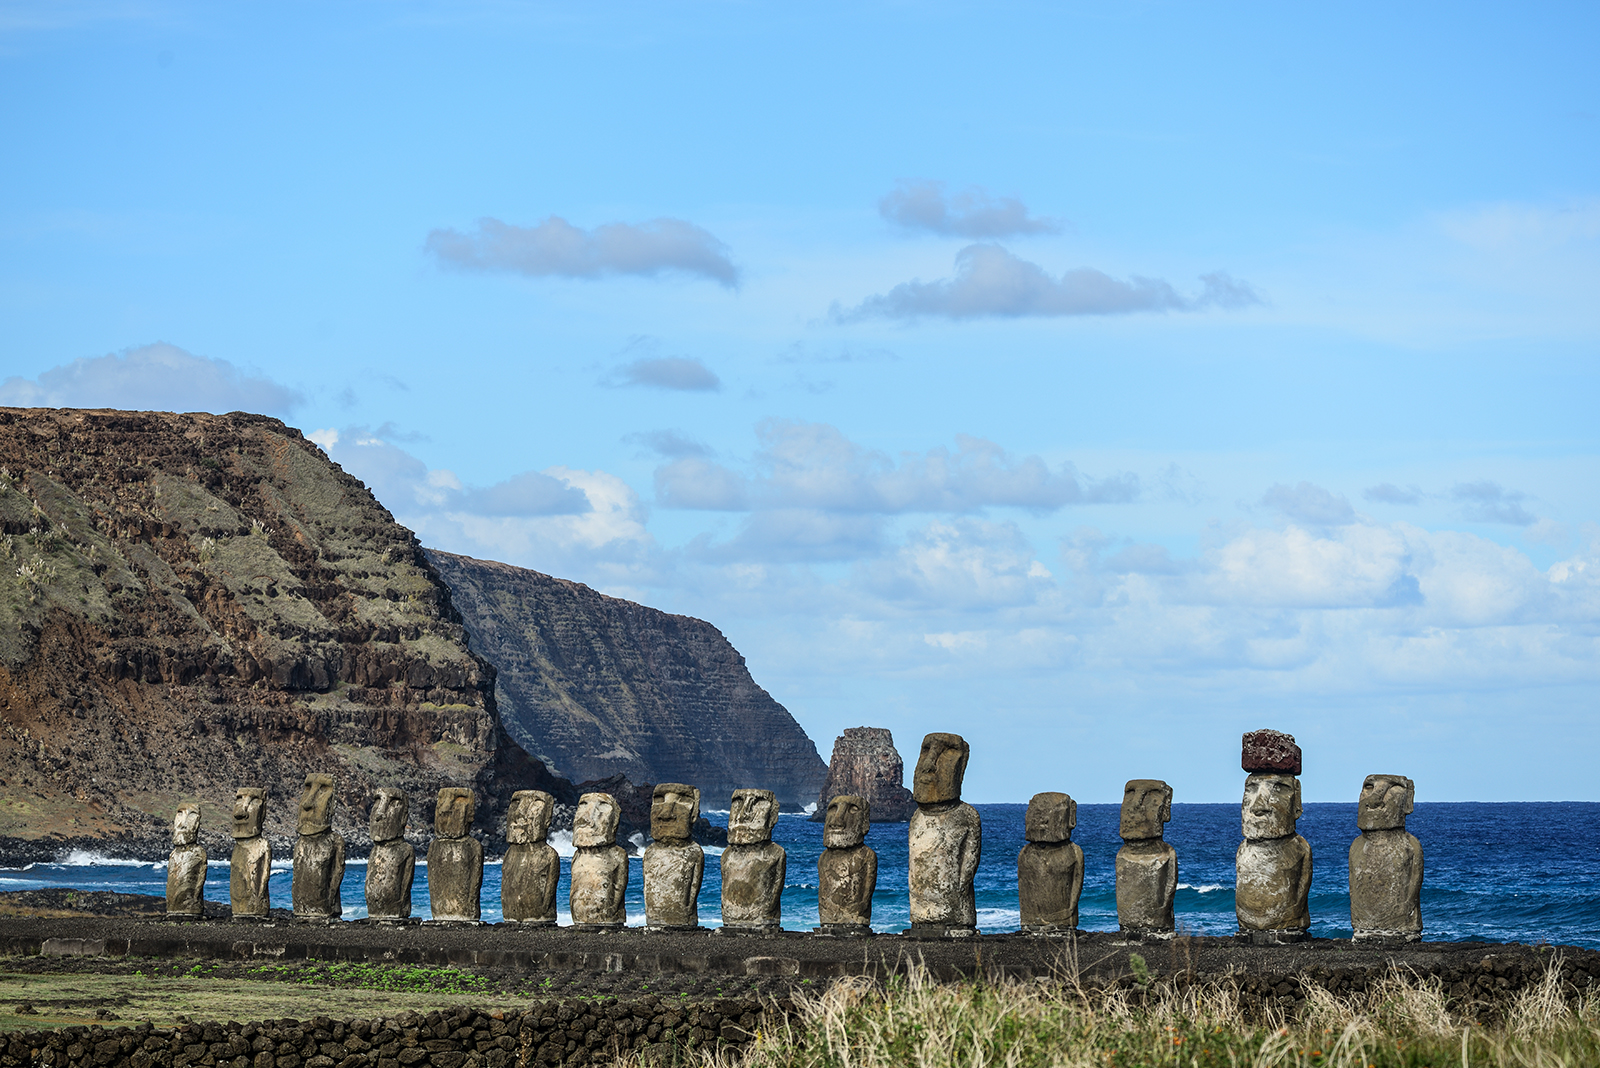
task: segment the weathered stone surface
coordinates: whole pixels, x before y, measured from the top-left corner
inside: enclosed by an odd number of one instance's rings
[[[1302,752],[1292,735],[1269,729],[1263,729],[1245,733],[1242,738],[1241,767],[1247,772],[1274,772],[1298,776],[1302,770]]]
[[[574,925],[589,928],[613,928],[623,926],[626,920],[625,897],[629,876],[627,852],[615,844],[615,836],[620,814],[616,799],[607,793],[590,792],[581,796],[574,824],[574,844],[577,850],[570,867],[569,906]]]
[[[203,892],[207,869],[207,853],[197,842],[200,814],[199,806],[191,803],[180,804],[174,817],[172,839],[174,847],[169,855],[166,888],[167,912],[170,916],[203,916]]]
[[[294,915],[299,919],[335,919],[342,914],[340,892],[345,865],[345,843],[342,837],[331,831],[334,791],[332,776],[312,772],[305,777],[299,806],[298,835],[293,849],[291,896]]]
[[[907,822],[915,808],[911,793],[903,784],[903,763],[888,728],[862,727],[846,728],[835,742],[826,781],[818,798],[816,811],[811,818],[812,822],[824,822],[830,799],[840,795],[861,796],[869,802],[873,821],[882,823]]]
[[[543,791],[519,791],[514,795],[508,812],[507,833],[508,848],[502,863],[501,888],[502,909],[505,919],[531,925],[548,925],[556,922],[556,898],[561,869],[559,854],[546,841],[556,802],[553,796]]]
[[[830,799],[826,811],[824,830],[824,850],[819,859],[819,919],[824,930],[842,930],[865,933],[870,927],[877,874],[877,857],[874,850],[863,843],[870,823],[870,803],[864,796],[838,795]]]
[[[369,817],[369,832],[374,843],[368,857],[364,889],[369,918],[381,920],[406,920],[412,916],[412,890],[415,862],[415,849],[403,837],[409,815],[409,799],[403,791],[389,786],[376,789]]]
[[[643,859],[643,884],[647,927],[686,928],[698,926],[698,895],[703,880],[704,850],[690,838],[691,829],[699,816],[700,793],[696,787],[678,783],[666,783],[655,786],[651,823],[654,841],[645,849]]]
[[[1115,858],[1116,893],[1119,927],[1129,933],[1165,933],[1175,929],[1173,906],[1178,878],[1178,863],[1175,850],[1163,840],[1164,826],[1171,818],[1172,789],[1162,780],[1136,779],[1126,783],[1121,810],[1119,832],[1124,841]]]
[[[1241,811],[1243,839],[1236,856],[1236,912],[1241,932],[1267,931],[1302,932],[1310,927],[1308,900],[1312,874],[1312,856],[1309,843],[1295,832],[1295,823],[1301,813],[1301,793],[1298,778],[1287,773],[1255,772],[1247,777]]]
[[[913,780],[918,808],[909,822],[909,870],[910,916],[913,926],[948,929],[976,929],[974,880],[981,852],[981,819],[975,809],[959,800],[969,749],[964,739],[955,734],[935,733],[925,736]]]
[[[720,858],[722,889],[721,913],[724,926],[736,928],[769,928],[779,926],[781,921],[781,901],[786,875],[786,851],[770,839],[778,817],[778,804],[772,790],[742,789],[734,792],[731,800],[728,833],[729,844]]]
[[[1082,848],[1069,840],[1075,825],[1076,803],[1065,793],[1045,792],[1036,795],[1030,802],[1025,819],[1025,836],[1028,842],[1018,854],[1018,889],[1022,928],[1029,931],[1070,930],[1077,928],[1079,902],[1084,872]]]
[[[430,907],[434,921],[463,922],[478,922],[481,917],[480,895],[483,876],[483,855],[481,843],[468,836],[475,814],[475,798],[472,790],[458,787],[445,787],[439,791],[435,811],[435,838],[430,845],[427,858]]]
[[[507,728],[518,742],[576,783],[624,773],[634,783],[680,781],[698,784],[710,796],[722,797],[751,782],[773,789],[781,802],[801,806],[814,800],[827,772],[815,746],[789,713],[752,679],[743,658],[712,624],[602,595],[583,585],[520,568],[429,550],[428,556],[448,584],[473,636],[474,648],[499,667],[496,693]]]
[[[1405,830],[1405,818],[1414,808],[1414,783],[1407,777],[1395,775],[1369,775],[1365,779],[1358,805],[1358,826],[1362,832],[1352,843],[1349,854],[1349,877],[1352,925],[1355,939],[1404,937],[1409,940],[1419,939],[1423,928],[1420,900],[1424,872],[1422,847],[1417,838]]]
[[[232,813],[232,834],[235,840],[230,866],[230,898],[232,913],[235,917],[261,918],[270,914],[270,900],[268,884],[271,860],[271,846],[261,834],[265,811],[266,791],[261,788],[241,787],[236,790]]]

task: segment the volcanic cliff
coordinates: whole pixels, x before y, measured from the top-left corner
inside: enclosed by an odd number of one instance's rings
[[[734,788],[773,789],[781,802],[799,806],[815,801],[828,771],[815,747],[787,710],[754,682],[741,655],[715,626],[699,619],[663,612],[599,593],[586,586],[529,570],[430,550],[426,554],[451,588],[477,650],[499,667],[496,690],[500,712],[510,735],[561,775],[578,782],[624,773],[633,783],[684,782],[701,788],[703,809],[725,809]]]
[[[471,649],[449,592],[415,540],[365,489],[295,430],[263,416],[0,408],[0,837],[130,839],[164,851],[165,822],[182,796],[201,800],[206,837],[219,846],[236,784],[269,788],[268,830],[277,838],[292,833],[298,789],[307,770],[332,772],[339,786],[336,827],[357,845],[366,839],[365,812],[374,785],[400,785],[412,796],[412,833],[427,829],[439,785],[474,785],[479,793],[479,828],[492,828],[512,789],[538,785],[570,799],[571,790],[504,736],[494,701],[494,669]]]

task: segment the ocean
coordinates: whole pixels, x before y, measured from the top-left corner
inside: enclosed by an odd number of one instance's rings
[[[1407,828],[1421,840],[1425,856],[1423,908],[1425,940],[1549,943],[1600,948],[1600,802],[1418,803]],[[1233,859],[1240,837],[1238,804],[1175,804],[1165,838],[1177,851],[1180,876],[1175,915],[1180,928],[1196,935],[1234,934]],[[1355,832],[1356,804],[1306,804],[1298,829],[1313,846],[1314,872],[1310,906],[1316,937],[1350,937],[1347,853]],[[976,805],[983,822],[983,853],[976,884],[979,927],[986,932],[1013,931],[1019,926],[1015,859],[1023,843],[1023,804]],[[165,864],[109,859],[82,852],[20,869],[0,869],[0,890],[66,887],[152,894],[164,894]],[[1080,805],[1074,838],[1084,850],[1086,873],[1080,908],[1081,929],[1116,930],[1113,859],[1118,846],[1119,805]],[[816,873],[823,827],[798,815],[783,815],[774,836],[788,854],[783,926],[806,931],[817,924]],[[908,926],[906,824],[876,824],[866,840],[879,854],[879,879],[874,900],[874,928],[895,932]],[[709,848],[699,909],[702,925],[719,925],[720,849]],[[364,917],[364,861],[348,864],[342,892],[345,919]],[[484,920],[500,920],[499,866],[495,857],[486,866],[482,900]],[[287,907],[291,896],[288,857],[276,858],[270,886],[274,906]],[[644,924],[640,861],[633,858],[628,901],[629,924]],[[227,858],[212,858],[206,899],[227,902]],[[419,859],[414,897],[416,915],[428,916],[426,869]],[[569,833],[557,832],[550,841],[566,859],[572,855]],[[562,923],[568,923],[566,863],[558,897]],[[707,812],[711,821],[725,825],[726,813]]]

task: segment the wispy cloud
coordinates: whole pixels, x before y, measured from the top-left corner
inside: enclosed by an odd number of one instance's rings
[[[1012,197],[993,198],[981,188],[971,187],[953,195],[947,194],[944,183],[936,181],[904,181],[879,201],[879,212],[885,219],[906,229],[976,239],[1059,233],[1063,227],[1059,220],[1032,216],[1021,201]]]
[[[1532,525],[1538,518],[1523,508],[1521,502],[1527,499],[1527,495],[1519,491],[1506,490],[1497,483],[1489,480],[1479,480],[1474,482],[1457,484],[1451,490],[1451,497],[1462,506],[1462,516],[1471,521],[1522,526]]]
[[[680,391],[717,391],[722,387],[719,377],[698,359],[687,357],[645,357],[636,360],[613,369],[606,384],[622,386],[637,386]]]
[[[27,407],[115,408],[223,413],[239,410],[284,416],[306,401],[301,392],[262,375],[251,375],[225,359],[198,356],[171,344],[160,342],[98,357],[87,357],[43,371],[34,380],[15,376],[0,383],[0,404]]]
[[[1378,503],[1405,505],[1414,505],[1420,503],[1424,495],[1421,489],[1414,485],[1402,487],[1388,482],[1365,488],[1361,494],[1365,500]]]
[[[1184,297],[1167,281],[1136,276],[1126,282],[1089,267],[1067,270],[1058,278],[996,244],[973,244],[957,252],[955,278],[931,282],[911,281],[896,286],[886,294],[870,296],[853,309],[833,308],[835,319],[848,322],[877,318],[912,320],[929,317],[956,319],[995,317],[1106,315],[1146,312],[1192,311],[1210,307],[1237,308],[1261,302],[1251,286],[1218,271],[1201,277],[1202,289],[1195,297]]]
[[[729,257],[726,246],[706,230],[680,219],[660,218],[639,224],[612,223],[585,230],[554,214],[533,227],[521,227],[492,218],[479,219],[476,233],[462,233],[453,229],[437,229],[429,233],[425,247],[443,263],[463,270],[506,271],[528,275],[594,278],[609,275],[655,276],[664,272],[679,272],[706,278],[732,288],[738,285],[740,273]]]
[[[671,429],[661,429],[652,431],[630,433],[623,438],[625,442],[640,445],[663,457],[674,458],[693,456],[710,456],[714,452],[708,445],[680,431]]]
[[[1314,525],[1329,526],[1348,524],[1355,520],[1355,512],[1346,498],[1307,481],[1302,481],[1293,487],[1283,484],[1275,484],[1261,498],[1261,504],[1276,509],[1289,519]]]

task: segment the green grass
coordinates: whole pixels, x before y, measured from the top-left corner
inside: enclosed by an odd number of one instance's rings
[[[390,965],[366,962],[342,962],[325,964],[311,963],[290,965],[263,965],[249,970],[250,977],[309,986],[355,987],[369,990],[399,992],[465,994],[487,990],[492,984],[483,976],[453,968],[432,968],[408,965]]]

